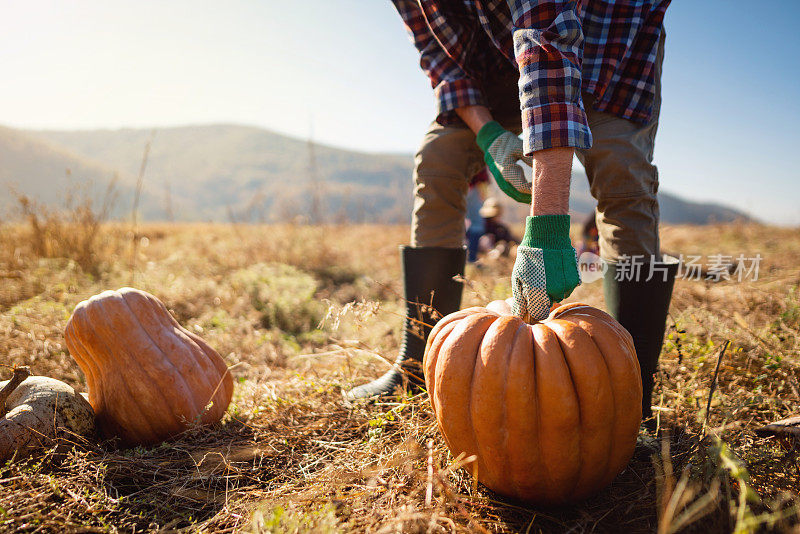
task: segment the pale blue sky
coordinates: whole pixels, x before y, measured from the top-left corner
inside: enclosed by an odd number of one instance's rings
[[[306,138],[312,128],[317,141],[364,151],[413,152],[434,110],[428,81],[418,68],[417,57],[389,1],[354,0],[290,2],[272,0],[184,1],[0,0],[0,74],[0,124],[17,127],[62,129],[143,127],[220,122],[251,124]],[[668,11],[662,118],[655,151],[663,189],[692,199],[722,201],[744,209],[767,221],[800,225],[799,71],[800,3],[795,0],[765,1],[675,0]]]

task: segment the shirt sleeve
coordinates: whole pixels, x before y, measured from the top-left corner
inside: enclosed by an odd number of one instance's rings
[[[581,67],[583,55],[583,33],[576,0],[508,0],[512,18],[514,51],[520,73],[519,92],[522,117],[524,151],[526,155],[539,150],[558,147],[591,148],[592,139],[581,97]]]
[[[432,34],[418,2],[411,0],[392,0],[395,7],[401,16],[411,40],[420,54],[420,65],[429,78],[437,100],[437,121],[444,124],[451,123],[459,119],[454,110],[460,107],[475,105],[486,105],[486,100],[477,85],[446,53]]]

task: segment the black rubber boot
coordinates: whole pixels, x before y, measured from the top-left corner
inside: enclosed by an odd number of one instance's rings
[[[651,272],[651,263],[642,263],[638,278],[617,280],[618,270],[621,277],[628,278],[631,273],[630,264],[626,264],[623,269],[619,264],[609,263],[609,268],[605,274],[604,283],[605,302],[610,314],[625,327],[632,336],[641,370],[643,391],[642,410],[644,424],[652,417],[651,400],[654,384],[654,375],[658,367],[658,361],[663,343],[667,316],[675,278],[679,263],[666,256],[664,261],[653,264],[653,277],[647,280]]]
[[[457,275],[463,276],[467,250],[460,248],[423,247],[419,248],[401,247],[405,298],[407,302],[406,320],[404,324],[403,341],[393,368],[378,379],[350,390],[345,397],[350,400],[394,394],[399,386],[403,385],[405,377],[413,388],[425,384],[421,364],[423,358],[427,337],[433,325],[442,317],[459,309],[462,295],[463,283],[455,281],[453,277]]]

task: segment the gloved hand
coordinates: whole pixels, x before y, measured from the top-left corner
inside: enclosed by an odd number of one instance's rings
[[[514,301],[513,312],[527,322],[533,322],[546,318],[552,304],[567,298],[580,283],[576,255],[569,238],[569,215],[544,215],[527,218],[524,238],[517,250],[517,256],[512,275],[512,286]]]
[[[477,134],[477,143],[484,153],[484,159],[489,169],[501,190],[516,201],[531,204],[531,183],[527,181],[522,169],[516,162],[522,160],[530,166],[532,162],[530,157],[524,156],[522,140],[511,132],[507,131],[498,122],[492,121],[485,124]]]

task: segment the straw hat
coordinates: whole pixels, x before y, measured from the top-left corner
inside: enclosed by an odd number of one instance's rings
[[[487,218],[497,217],[501,215],[503,211],[503,207],[495,197],[488,197],[484,202],[482,206],[479,211],[479,213],[482,217]]]

